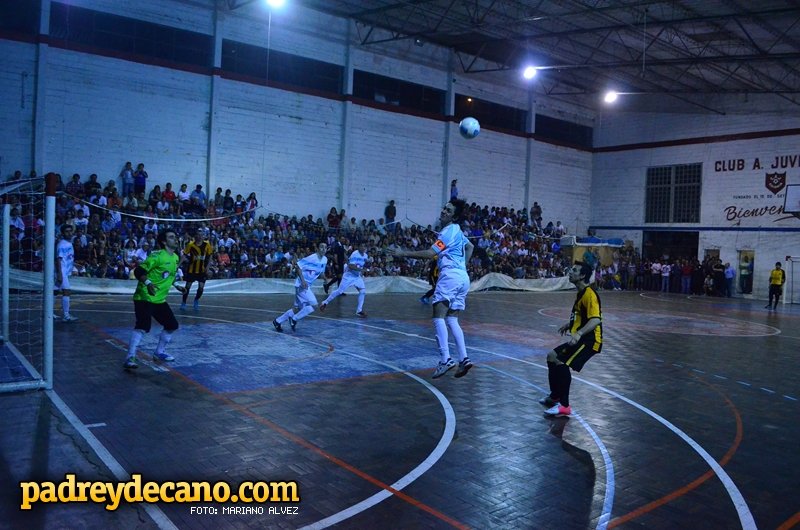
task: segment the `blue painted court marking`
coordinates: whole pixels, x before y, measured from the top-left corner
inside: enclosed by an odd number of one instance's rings
[[[606,479],[604,497],[601,514],[596,527],[597,530],[605,530],[611,517],[615,492],[614,466],[609,452],[599,436],[583,418],[578,413],[574,413],[569,417],[577,419],[595,442],[601,454],[606,472]],[[532,387],[541,393],[546,393],[546,390],[524,379],[489,365],[482,365],[482,368],[488,369],[515,380],[524,385]]]
[[[395,373],[400,373],[420,383],[436,397],[443,409],[445,417],[445,425],[440,440],[428,456],[417,466],[390,486],[396,491],[400,491],[422,476],[442,458],[454,437],[456,425],[456,419],[453,407],[444,395],[431,384],[415,375],[392,364],[343,350],[337,349],[337,353],[385,367]],[[393,495],[391,491],[384,489],[358,503],[343,510],[305,527],[311,529],[322,529],[339,523],[372,507]],[[193,318],[218,322],[223,322],[229,325],[236,324],[265,331],[273,328],[249,323],[240,323],[214,318],[192,315]],[[328,345],[302,337],[288,336],[271,331],[264,332],[295,339],[312,344],[318,348]],[[87,310],[91,312],[109,312],[133,314],[133,311],[107,311]],[[107,450],[101,445],[100,447],[115,464],[116,462]],[[84,427],[85,431],[92,437],[94,436]],[[151,514],[155,521],[159,521]],[[274,313],[278,311],[268,311]],[[121,469],[118,463],[116,465]]]
[[[0,347],[0,383],[30,381],[35,378],[31,375],[37,371],[31,372],[32,368],[29,363],[27,368],[23,363],[28,361],[20,354],[17,354],[9,348],[8,343],[3,343]]]
[[[190,314],[184,316],[184,320],[168,350],[177,359],[169,364],[148,362],[143,358],[142,363],[157,371],[176,370],[215,393],[233,393],[285,385],[309,383],[393,373],[384,366],[372,363],[366,364],[351,357],[332,355],[334,349],[357,349],[381,358],[390,350],[394,366],[407,371],[431,370],[435,362],[428,347],[409,347],[402,337],[428,338],[429,323],[412,324],[393,321],[381,322],[381,328],[356,327],[346,326],[344,334],[341,320],[333,318],[320,318],[299,321],[296,332],[276,333],[269,322],[244,323]],[[126,351],[124,345],[130,338],[130,328],[110,327],[102,330],[115,338],[106,340],[115,349]],[[476,340],[474,344],[501,351],[519,352],[520,344],[507,344],[488,338]],[[138,347],[141,352],[150,353],[154,351],[160,334],[156,328],[145,336]],[[532,357],[546,352],[549,348],[536,347],[535,337],[523,350]],[[131,311],[92,310],[85,312],[121,313],[131,315]],[[396,331],[396,338],[386,336],[385,329]],[[301,340],[312,337],[315,341]],[[189,324],[185,320],[200,322]]]
[[[599,390],[625,402],[648,415],[660,423],[689,445],[709,466],[717,476],[726,490],[737,512],[742,527],[748,530],[757,528],[750,510],[744,498],[731,478],[712,456],[699,444],[676,426],[655,412],[632,400],[618,393],[603,386],[573,375],[574,379]],[[468,350],[478,351],[510,360],[524,363],[546,371],[546,368],[528,360],[468,346]],[[339,321],[351,325],[384,329],[361,322],[352,322],[345,320]],[[434,338],[418,337],[433,342]],[[389,328],[383,331],[396,332]]]
[[[734,482],[721,466],[699,444],[670,422],[653,411],[636,402],[602,386],[579,377],[574,377],[574,379],[619,399],[633,406],[656,420],[682,439],[705,461],[718,477],[725,488],[734,505],[743,528],[747,529],[756,528],[754,520],[747,504]],[[317,316],[313,319],[321,321],[333,320],[340,324],[376,329],[392,333],[396,333],[433,342],[435,339],[384,327],[376,326],[361,321],[355,322],[347,320]],[[487,350],[468,346],[469,350],[476,351],[527,364],[546,371],[546,368],[528,360]],[[219,309],[242,310],[246,308],[229,306],[213,306]],[[278,313],[278,311],[262,310],[271,313]],[[220,321],[222,319],[206,319]],[[124,312],[130,314],[131,310]]]

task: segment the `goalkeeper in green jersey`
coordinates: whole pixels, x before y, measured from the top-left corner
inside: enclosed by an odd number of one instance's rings
[[[177,251],[179,244],[176,232],[171,229],[167,229],[158,234],[157,242],[161,249],[150,254],[146,260],[134,269],[134,276],[139,282],[133,297],[136,320],[135,327],[130,340],[124,368],[130,370],[139,368],[136,355],[138,346],[145,333],[150,331],[153,318],[163,326],[157,348],[153,355],[153,360],[165,362],[174,361],[174,357],[165,352],[166,346],[170,343],[173,333],[178,329],[179,325],[166,299],[170,288],[175,280],[180,261],[180,257]],[[177,286],[178,290],[183,289]]]

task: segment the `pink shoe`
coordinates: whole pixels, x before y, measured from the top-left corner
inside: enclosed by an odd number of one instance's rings
[[[559,403],[548,409],[543,413],[549,416],[556,417],[569,417],[572,413],[571,406],[564,407]]]

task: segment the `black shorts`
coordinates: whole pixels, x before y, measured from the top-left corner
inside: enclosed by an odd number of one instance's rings
[[[594,333],[590,333],[575,344],[564,343],[553,349],[557,355],[558,360],[565,364],[574,370],[580,372],[585,363],[593,356],[601,351],[602,347],[602,343],[594,341]]]
[[[179,325],[168,303],[155,304],[150,302],[144,301],[134,300],[136,321],[135,328],[149,334],[153,318],[163,326],[164,330],[170,332],[177,330]]]
[[[782,294],[782,285],[770,284],[769,287],[769,296],[771,297],[775,296],[780,297]]]
[[[205,272],[201,273],[193,273],[187,272],[184,276],[185,282],[203,282],[203,283],[207,280],[207,276]]]

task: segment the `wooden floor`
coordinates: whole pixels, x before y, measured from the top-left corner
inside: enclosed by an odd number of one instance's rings
[[[616,528],[790,528],[800,523],[800,306],[784,305],[774,312],[763,309],[764,301],[600,291],[605,339],[603,351],[572,377],[572,419],[547,419],[536,401],[547,392],[546,352],[561,341],[556,328],[567,321],[575,292],[525,293],[492,292],[471,294],[461,320],[474,368],[465,378],[430,379],[437,357],[428,307],[410,295],[369,295],[365,303],[366,320],[355,317],[356,295],[345,296],[281,334],[274,331],[271,321],[292,303],[291,296],[205,296],[199,311],[177,312],[181,326],[168,350],[178,359],[168,365],[148,362],[161,328],[157,324],[141,346],[143,364],[135,374],[121,370],[134,313],[129,296],[73,296],[73,311],[81,321],[56,324],[55,391],[0,395],[0,477],[4,484],[0,508],[0,526],[12,528],[325,528]],[[235,488],[243,481],[297,481],[300,501],[285,503],[124,504],[114,512],[94,503],[36,504],[28,511],[19,511],[21,480],[61,481],[70,472],[80,480],[112,480],[139,472],[145,481],[226,481]],[[263,507],[263,514],[234,513],[230,508]]]

